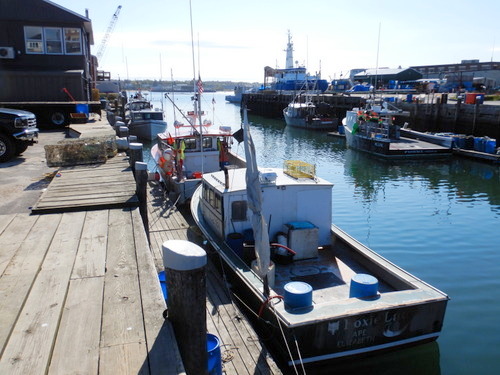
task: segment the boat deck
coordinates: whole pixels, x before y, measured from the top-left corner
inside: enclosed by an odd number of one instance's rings
[[[344,300],[349,298],[350,288],[350,281],[353,276],[360,273],[370,273],[367,269],[360,264],[352,261],[347,263],[335,256],[332,248],[325,248],[319,251],[317,258],[300,260],[296,261],[289,265],[282,265],[276,264],[275,273],[275,284],[273,288],[279,295],[284,295],[285,292],[284,285],[291,281],[300,281],[305,282],[311,286],[313,290],[313,303],[317,304],[329,302],[336,300]],[[395,291],[394,288],[380,280],[378,287],[380,293]]]
[[[396,140],[391,140],[390,145],[390,150],[427,150],[431,149],[440,150],[450,150],[451,155],[451,150],[446,147],[434,144],[428,142],[415,139],[405,138],[401,137],[400,139]]]

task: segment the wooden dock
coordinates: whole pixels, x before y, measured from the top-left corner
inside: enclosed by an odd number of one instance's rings
[[[228,375],[283,374],[272,358],[244,315],[239,310],[232,299],[229,289],[210,260],[207,266],[207,329],[221,339],[221,350],[223,362],[223,372]],[[174,239],[188,240],[202,246],[200,232],[194,223],[187,206],[180,210],[164,197],[163,191],[158,183],[151,182],[148,188],[148,204],[151,248],[158,271],[163,270],[162,251],[161,247],[164,241]]]
[[[136,186],[134,177],[128,163],[128,159],[122,156],[117,156],[102,164],[85,165],[60,168],[50,185],[33,208],[32,212],[37,214],[74,211],[79,211],[85,209],[98,209],[120,207],[138,207],[138,200],[135,194]]]
[[[138,208],[135,193],[131,190],[135,183],[131,171],[123,158],[118,157],[105,164],[60,169],[61,177],[55,177],[37,204],[36,212],[54,212],[46,215],[13,214],[1,216],[0,225],[0,331],[0,374],[185,374],[172,326],[162,318],[166,306]]]
[[[126,160],[117,156],[102,165],[61,168],[35,207],[32,214],[0,215],[0,374],[185,374],[172,325],[162,317],[166,306],[158,278],[158,271],[163,269],[161,245],[167,239],[184,239],[199,243],[198,233],[184,214],[159,195],[158,184],[151,183],[149,190],[150,233],[151,247],[147,240],[134,193],[135,185]],[[225,374],[281,374],[248,322],[232,302],[227,288],[209,262],[207,273],[207,329],[222,341],[221,349]]]

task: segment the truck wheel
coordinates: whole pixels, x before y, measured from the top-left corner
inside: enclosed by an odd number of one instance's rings
[[[15,147],[14,143],[11,138],[3,134],[0,134],[0,162],[5,162],[11,159],[14,155],[15,151]]]
[[[66,125],[68,122],[68,116],[66,113],[58,111],[56,111],[51,114],[49,119],[52,125],[58,126],[58,127]]]
[[[28,148],[29,144],[29,143],[21,141],[17,141],[15,144],[15,154],[18,155],[22,154]]]

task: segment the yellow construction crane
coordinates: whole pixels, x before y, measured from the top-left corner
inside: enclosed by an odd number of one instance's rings
[[[99,61],[103,57],[107,44],[108,41],[116,24],[117,19],[119,14],[122,7],[120,4],[112,17],[106,32],[102,40],[97,53],[96,55]]]

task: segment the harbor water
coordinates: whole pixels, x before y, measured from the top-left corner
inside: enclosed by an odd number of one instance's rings
[[[341,374],[395,374],[494,375],[500,372],[500,167],[455,157],[448,161],[386,162],[347,148],[344,139],[328,136],[324,133],[286,127],[283,119],[273,120],[249,114],[252,136],[256,145],[259,166],[282,167],[284,160],[300,160],[315,164],[317,175],[334,183],[332,221],[339,227],[392,262],[449,295],[449,301],[442,332],[437,342],[379,355],[372,358],[344,363],[323,372]],[[202,107],[216,126],[231,126],[234,131],[240,129],[241,119],[239,106],[225,102],[224,97],[227,93],[205,93],[202,98]],[[159,93],[150,93],[150,98],[157,107],[164,105],[169,132],[174,134],[172,105]],[[173,97],[178,107],[186,111],[192,109],[189,93],[177,94]],[[244,156],[243,145],[235,142],[232,150]],[[150,168],[154,168],[153,163],[149,160]],[[146,162],[150,158],[145,151]]]

